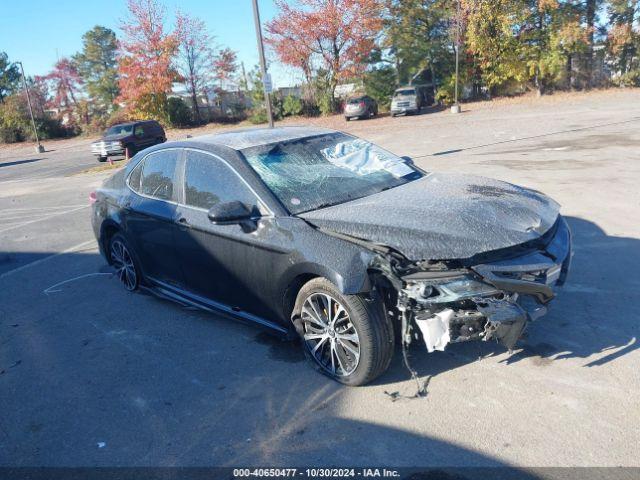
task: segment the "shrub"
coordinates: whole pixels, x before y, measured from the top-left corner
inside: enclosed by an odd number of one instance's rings
[[[442,83],[435,93],[435,99],[436,101],[445,105],[453,105],[455,98],[455,75],[451,75],[445,78],[444,78]]]
[[[319,110],[322,115],[328,115],[332,114],[334,110],[330,92],[322,92],[319,96],[317,104]]]
[[[0,142],[7,143],[35,140],[29,112],[25,101],[21,95],[13,95],[5,99],[4,103],[0,105]],[[46,139],[64,137],[76,135],[78,132],[75,127],[64,127],[58,119],[45,116],[45,117],[35,119],[36,126],[38,133],[39,139]]]
[[[260,124],[267,123],[268,121],[266,110],[263,108],[260,108],[252,110],[251,114],[248,118],[249,121],[253,124]]]
[[[170,125],[181,127],[187,126],[193,123],[191,110],[181,98],[175,97],[168,98],[168,113]]]
[[[288,95],[285,99],[283,103],[283,112],[284,116],[295,116],[300,115],[303,111],[303,105],[301,99],[292,95]]]
[[[613,83],[618,86],[623,87],[636,87],[640,86],[640,70],[633,70],[614,78]]]
[[[124,123],[132,120],[131,114],[124,109],[118,109],[111,113],[105,121],[104,127],[107,128],[117,124]]]

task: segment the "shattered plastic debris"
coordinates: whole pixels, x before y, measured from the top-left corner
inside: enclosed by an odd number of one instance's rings
[[[431,353],[436,350],[440,351],[444,351],[445,347],[450,341],[449,324],[454,314],[453,309],[446,309],[428,318],[421,318],[415,317],[415,321],[420,329],[422,333],[428,352]]]
[[[339,167],[347,169],[359,175],[366,175],[383,170],[398,178],[412,173],[413,169],[406,165],[400,158],[390,155],[378,147],[370,143],[360,139],[350,140],[351,141],[340,142],[333,146],[320,151],[326,160]]]

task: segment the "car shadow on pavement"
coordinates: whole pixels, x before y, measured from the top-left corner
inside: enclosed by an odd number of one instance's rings
[[[566,284],[557,290],[557,298],[552,301],[547,315],[529,325],[528,330],[509,357],[500,362],[508,365],[525,360],[541,366],[568,359],[586,359],[581,367],[597,367],[613,361],[639,348],[640,324],[638,320],[637,306],[640,301],[640,239],[607,235],[597,224],[585,219],[574,217],[565,217],[572,231],[574,253],[570,272]],[[505,347],[493,342],[469,342],[448,345],[445,352],[428,353],[420,340],[413,342],[410,348],[411,365],[419,375],[428,378],[489,356],[507,353]],[[408,372],[397,354],[390,371],[376,382],[382,384],[408,378]]]
[[[35,158],[33,159],[28,159],[20,160],[5,162],[0,162],[0,168],[5,167],[18,165],[37,162],[43,160],[43,158]]]
[[[344,417],[341,406],[352,401],[354,391],[313,372],[310,366],[282,354],[278,359],[269,355],[270,341],[252,342],[260,333],[254,328],[146,295],[126,293],[98,255],[73,253],[66,253],[2,279],[0,293],[0,403],[3,413],[0,419],[0,467],[16,467],[239,466],[367,466],[376,465],[411,466],[415,479],[463,480],[494,478],[534,480],[540,476],[511,466],[487,453],[441,439],[379,422]]]

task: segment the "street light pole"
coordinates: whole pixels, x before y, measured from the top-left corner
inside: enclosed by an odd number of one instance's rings
[[[266,110],[269,124],[269,128],[273,128],[274,126],[270,97],[266,87],[267,76],[266,61],[265,63],[264,48],[261,27],[258,5],[256,0],[252,0],[256,33],[259,55],[261,71],[264,89]]]
[[[20,61],[15,63],[20,64],[23,82],[25,91],[27,98],[30,115],[33,129],[37,145],[36,148],[36,152],[40,153],[44,152],[44,147],[40,143],[33,113],[31,100],[22,62]]]

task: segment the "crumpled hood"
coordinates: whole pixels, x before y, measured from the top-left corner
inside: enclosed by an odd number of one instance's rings
[[[559,205],[554,201],[535,191],[496,180],[468,175],[433,173],[421,179],[380,193],[334,206],[298,215],[317,227],[392,247],[411,260],[442,260],[467,259],[475,255],[513,246],[537,239],[555,223],[559,212]]]

